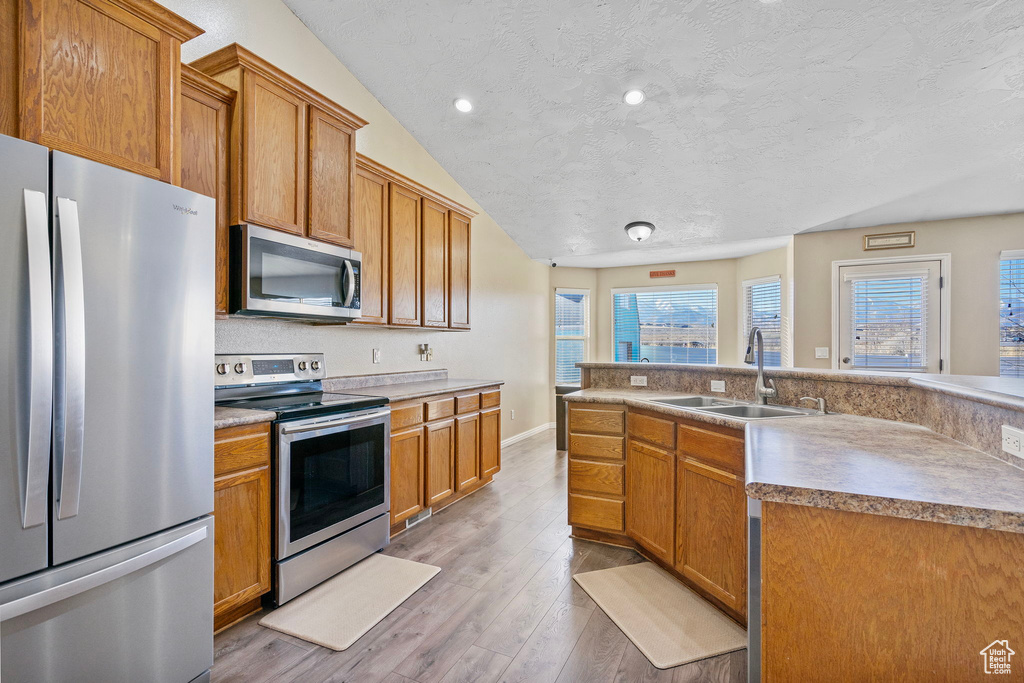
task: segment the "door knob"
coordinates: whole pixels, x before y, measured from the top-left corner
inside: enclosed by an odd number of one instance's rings
[[[848,364],[852,362],[851,361],[850,357],[845,357],[841,360],[844,364]]]

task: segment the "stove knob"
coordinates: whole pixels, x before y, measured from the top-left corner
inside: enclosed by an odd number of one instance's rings
[[[311,370],[315,371],[319,371],[320,369],[320,362],[316,360],[312,361],[311,360],[310,366]]]
[[[299,371],[305,371],[307,367],[307,365],[306,361],[299,361],[298,366]]]
[[[217,374],[222,375],[226,375],[228,372],[228,365],[225,363],[220,363],[216,365],[216,370]]]
[[[246,364],[241,362],[235,364],[234,371],[238,374],[244,374],[246,371]]]

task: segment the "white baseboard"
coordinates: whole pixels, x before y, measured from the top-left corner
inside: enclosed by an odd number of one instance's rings
[[[502,441],[500,446],[504,448],[541,433],[549,429],[553,429],[557,426],[555,422],[550,422],[548,423],[544,423],[534,428],[518,434]]]

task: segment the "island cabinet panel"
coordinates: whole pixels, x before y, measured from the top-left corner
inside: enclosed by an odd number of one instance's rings
[[[388,248],[390,262],[389,269],[389,293],[390,297],[389,324],[403,326],[421,326],[421,232],[420,195],[393,182],[390,187],[389,243]]]
[[[634,440],[631,435],[626,461],[626,530],[628,535],[643,546],[646,550],[665,562],[672,563],[675,547],[675,454]]]
[[[391,502],[391,524],[402,522],[425,509],[424,501],[425,489],[424,466],[424,441],[425,433],[422,427],[418,426],[404,431],[393,432],[391,438]]]
[[[388,284],[389,262],[388,252],[389,184],[383,175],[357,164],[354,195],[355,199],[353,246],[362,256],[360,288],[361,316],[356,322],[362,324],[386,324],[388,320]]]
[[[214,624],[216,631],[260,608],[260,597],[271,589],[271,486],[269,423],[218,430],[215,437],[214,517],[215,521],[214,572]]]
[[[665,449],[674,450],[676,445],[676,423],[672,420],[660,418],[630,410],[628,416],[628,430],[631,438],[639,439]]]
[[[1024,534],[943,523],[770,502],[762,505],[762,681],[844,680],[849,681],[987,681],[983,651],[996,640],[1008,640],[1009,648],[1021,653],[1017,639],[1024,631],[1024,571],[1020,570],[1024,549]],[[1019,654],[1010,658],[1011,674],[994,679],[1019,680]]]
[[[743,619],[746,614],[747,560],[746,517],[746,496],[744,490],[744,477],[712,466],[691,458],[680,458],[677,465],[676,494],[677,503],[676,520],[677,544],[675,550],[676,569],[685,577],[719,601],[738,618]],[[671,553],[664,559],[671,560]]]
[[[181,43],[201,34],[202,30],[150,0],[5,0],[0,20],[3,46],[0,50],[0,80],[5,86],[0,95],[0,131],[40,144],[174,184],[180,180],[179,77]]]
[[[482,477],[489,478],[501,470],[501,411],[499,407],[480,411],[480,468]]]
[[[618,406],[605,406],[597,404],[587,407],[569,407],[569,432],[574,433],[616,435],[620,436],[624,434],[625,422],[625,413],[623,408]]]
[[[426,327],[448,327],[448,235],[448,211],[444,206],[425,198],[421,201],[422,213],[421,223],[422,227],[422,324]]]
[[[449,327],[457,329],[470,329],[471,275],[470,271],[471,257],[471,222],[469,218],[452,210],[449,215]]]
[[[355,129],[346,122],[315,106],[309,108],[309,182],[308,235],[313,238],[349,247],[353,247],[353,197],[355,174]]]
[[[610,496],[623,496],[625,492],[625,466],[620,463],[608,463],[587,461],[573,458],[569,463],[569,472],[570,492]]]
[[[480,441],[479,437],[480,423],[480,413],[456,417],[456,453],[455,457],[456,467],[456,490],[461,492],[477,484],[480,480]]]
[[[624,501],[603,497],[569,493],[568,498],[568,520],[570,525],[603,531],[621,533],[624,529]]]
[[[454,466],[455,424],[454,418],[425,425],[425,445],[426,505],[430,506],[445,499],[455,493],[455,470]]]
[[[222,317],[228,314],[228,283],[229,221],[228,214],[229,192],[229,137],[231,110],[235,97],[235,92],[206,75],[186,65],[181,65],[181,187],[216,199],[216,261],[215,314]]]

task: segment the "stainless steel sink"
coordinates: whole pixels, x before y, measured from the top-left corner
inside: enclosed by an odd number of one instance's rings
[[[687,396],[683,397],[660,399],[654,400],[653,402],[661,404],[679,407],[698,408],[716,406],[731,406],[736,403],[730,400],[704,396]]]
[[[743,419],[758,419],[817,415],[822,414],[815,410],[785,406],[750,404],[748,405],[734,405],[700,408],[702,412],[716,414]]]

